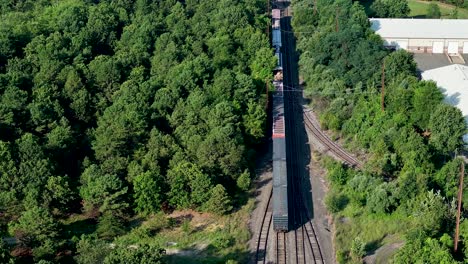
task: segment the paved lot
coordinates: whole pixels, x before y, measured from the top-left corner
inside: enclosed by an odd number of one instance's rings
[[[437,68],[447,66],[452,64],[448,59],[446,55],[444,54],[430,54],[424,53],[422,54],[413,54],[415,60],[417,64],[418,70],[420,72]],[[466,63],[467,61],[468,63],[468,54],[464,54],[463,57]]]
[[[424,71],[437,68],[446,66],[451,64],[451,62],[450,62],[445,54],[414,54],[414,58],[418,66],[418,70],[420,71]]]

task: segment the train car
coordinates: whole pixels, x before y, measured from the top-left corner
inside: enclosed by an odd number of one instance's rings
[[[282,44],[281,37],[281,29],[280,25],[281,11],[280,9],[272,9],[272,46],[275,48],[281,48]]]
[[[273,93],[273,114],[272,112],[273,120],[273,129],[272,133],[273,145],[273,158],[272,156],[273,164],[273,230],[281,232],[287,232],[289,228],[288,211],[287,176],[286,149],[285,117],[284,114],[284,100],[283,87],[282,72],[278,71],[275,75],[275,79],[273,83],[275,90]]]
[[[274,79],[273,83],[274,89],[272,96],[273,97],[272,122],[273,158],[273,194],[272,198],[273,206],[273,229],[278,232],[287,232],[289,229],[288,204],[287,168],[286,151],[286,138],[285,127],[284,104],[284,93],[282,65],[282,55],[280,51],[280,46],[278,46],[278,40],[273,39],[273,45],[275,48],[275,54],[278,58],[278,64],[273,73],[274,75]],[[279,43],[281,46],[281,34],[279,37]],[[273,16],[275,17],[275,13],[280,14],[277,12],[273,12]]]

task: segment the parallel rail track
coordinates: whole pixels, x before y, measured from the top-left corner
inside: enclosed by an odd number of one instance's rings
[[[286,237],[286,233],[282,232],[277,232],[276,235],[276,263],[279,264],[286,264],[288,260],[287,257],[287,248]]]
[[[259,234],[257,242],[256,257],[256,261],[254,261],[258,264],[265,264],[267,255],[266,255],[268,247],[268,242],[270,234],[271,227],[272,221],[271,200],[272,198],[272,191],[271,189],[269,197],[263,216]]]
[[[291,178],[291,186],[293,206],[292,220],[295,240],[295,262],[290,263],[325,263],[319,244],[317,236],[305,203],[303,191],[303,173],[300,169],[306,164],[301,164],[305,151],[303,143],[300,140],[301,131],[306,128],[304,126],[302,109],[295,108],[299,103],[298,93],[292,92],[286,92],[285,107],[289,108],[284,112],[289,114],[289,147],[289,157],[288,162],[291,163],[291,170],[289,175]],[[294,87],[297,79],[294,74],[293,67],[294,49],[293,36],[289,33],[285,33],[285,49],[287,54],[286,65],[287,73],[285,76],[289,86]],[[293,32],[290,23],[284,23],[286,32]],[[286,10],[285,15],[290,16],[289,10]]]

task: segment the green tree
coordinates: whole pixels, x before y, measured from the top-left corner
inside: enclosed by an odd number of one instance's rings
[[[403,18],[408,16],[410,12],[410,9],[406,0],[376,0],[371,6],[371,8],[375,13],[378,17],[387,18]]]
[[[66,211],[68,209],[67,206],[72,199],[74,198],[74,194],[71,189],[69,185],[69,178],[65,176],[53,176],[48,179],[43,196],[44,203],[47,208],[56,208],[60,210]]]
[[[9,264],[13,264],[14,262],[14,260],[10,253],[10,251],[9,249],[4,242],[3,239],[0,239],[0,262],[2,263]]]
[[[127,192],[127,187],[124,186],[122,181],[117,176],[104,173],[98,166],[93,164],[85,170],[81,176],[81,180],[80,195],[83,199],[85,204],[85,209],[90,210],[97,208],[102,212],[109,210],[114,211],[120,211],[126,209],[128,205],[125,200],[125,196]]]
[[[201,170],[197,165],[187,162],[180,163],[174,168],[168,171],[168,176],[170,180],[170,190],[169,194],[171,205],[181,208],[186,208],[192,205],[196,206],[200,206],[210,198],[210,191],[212,187],[210,178],[204,173]]]
[[[420,236],[415,238],[411,237],[405,244],[401,250],[397,252],[397,253],[393,259],[395,263],[420,263],[441,264],[460,263],[453,259],[449,249],[443,246],[437,239],[433,238],[425,238]]]
[[[357,261],[360,261],[361,259],[365,254],[366,253],[365,248],[366,244],[364,243],[360,237],[357,237],[353,239],[351,247],[351,254],[353,258]]]
[[[108,211],[107,210],[99,219],[99,221],[97,226],[96,233],[99,237],[104,239],[106,240],[110,240],[117,236],[122,235],[125,233],[125,227],[122,220],[119,216],[115,215]]]
[[[225,189],[222,185],[218,184],[211,190],[211,195],[210,197],[203,206],[205,210],[211,212],[222,215],[231,211],[233,207],[232,207],[230,199]]]
[[[414,218],[414,223],[417,228],[425,232],[429,235],[435,235],[440,231],[448,217],[450,217],[448,207],[440,193],[436,193],[432,191],[428,191],[425,193],[423,193],[414,199],[407,202],[410,204],[410,210]]]
[[[460,110],[452,106],[445,104],[440,104],[432,113],[429,122],[428,127],[431,132],[429,141],[435,149],[446,155],[451,153],[463,145],[462,137],[465,135],[467,130],[466,123]]]
[[[133,181],[134,197],[136,205],[136,211],[140,213],[146,214],[151,213],[155,213],[159,211],[162,203],[162,193],[161,178],[158,174],[148,171],[138,174]]]
[[[9,228],[9,232],[15,236],[20,242],[26,246],[33,248],[33,255],[38,258],[41,258],[45,256],[50,256],[54,253],[58,246],[59,228],[57,223],[55,220],[46,209],[39,207],[34,207],[24,211],[16,223],[10,223]]]
[[[428,5],[427,10],[427,17],[430,18],[440,18],[441,16],[441,12],[438,4],[434,2],[432,2]]]
[[[78,264],[95,264],[102,263],[111,250],[111,248],[109,244],[103,240],[98,239],[95,235],[91,235],[87,236],[86,235],[82,235],[76,246],[77,250],[77,254],[74,258]]]
[[[250,174],[248,170],[245,170],[239,177],[237,180],[237,185],[241,190],[246,191],[249,189],[251,183]]]
[[[388,212],[394,201],[392,200],[394,199],[388,189],[389,188],[387,183],[383,183],[376,188],[372,190],[369,194],[367,198],[367,206],[372,212],[377,213],[383,213]]]
[[[429,124],[430,114],[433,110],[437,108],[442,101],[444,97],[442,93],[439,89],[434,82],[419,82],[414,90],[414,94],[412,102],[414,108],[411,112],[411,119],[422,129],[427,130]]]
[[[341,211],[345,208],[348,203],[348,199],[346,196],[335,191],[333,191],[328,193],[325,199],[325,204],[328,210],[332,213],[337,213]]]

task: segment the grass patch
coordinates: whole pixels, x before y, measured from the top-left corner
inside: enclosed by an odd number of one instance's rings
[[[370,214],[364,211],[363,207],[353,204],[349,204],[343,212],[335,216],[335,243],[338,259],[340,263],[347,263],[352,262],[350,256],[350,251],[354,238],[359,237],[366,245],[366,255],[374,254],[376,250],[386,244],[390,244],[402,240],[402,234],[411,228],[411,224],[406,217],[396,212],[390,215],[382,214]]]
[[[408,4],[411,10],[409,17],[420,18],[425,18],[427,14],[427,9],[429,5],[432,2],[428,2],[417,0],[408,0]],[[450,16],[453,12],[455,8],[455,6],[438,2],[436,2],[438,5],[440,9],[441,13],[441,18],[450,18]],[[457,18],[462,19],[468,19],[468,10],[463,8],[458,8],[458,13]]]
[[[168,254],[167,259],[168,263],[224,263],[229,260],[234,260],[240,263],[245,263],[249,262],[250,254],[247,243],[250,238],[250,234],[248,230],[248,220],[251,212],[254,206],[254,199],[249,199],[247,203],[236,212],[226,216],[205,215],[202,218],[198,216],[192,217],[184,217],[179,219],[169,218],[165,214],[160,214],[150,217],[125,235],[115,239],[114,243],[127,245],[136,244],[154,244],[166,249]]]

